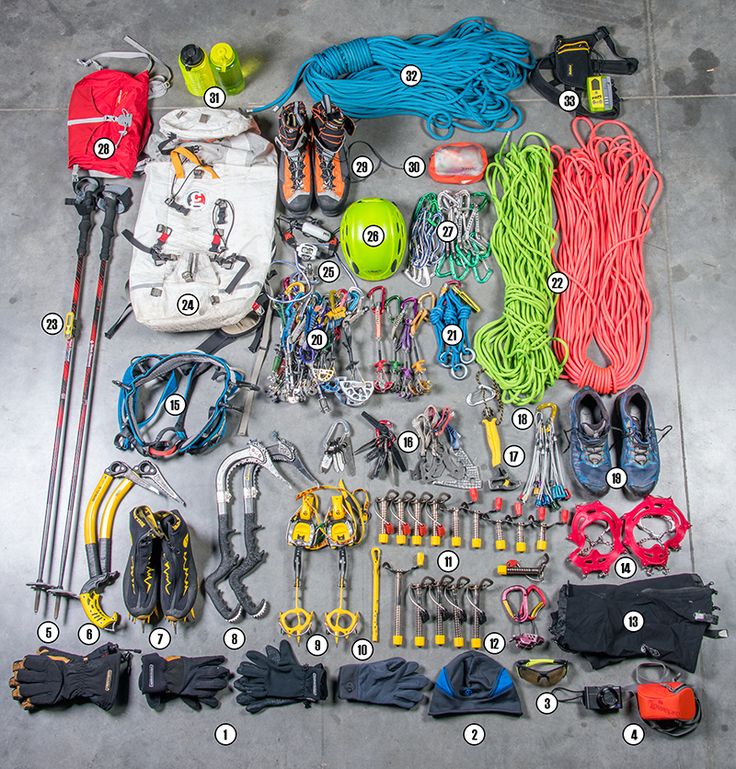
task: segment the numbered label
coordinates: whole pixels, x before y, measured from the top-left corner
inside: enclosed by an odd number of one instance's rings
[[[95,141],[93,145],[93,152],[97,158],[103,160],[111,158],[115,153],[116,147],[113,141],[108,138],[100,138]]]
[[[638,724],[634,723],[630,723],[622,730],[622,737],[625,743],[631,746],[637,746],[643,742],[645,735],[644,729]]]
[[[410,430],[405,430],[398,437],[398,444],[401,451],[405,453],[411,453],[417,450],[420,445],[420,441],[418,435],[414,432]]]
[[[328,338],[326,332],[321,329],[312,329],[307,335],[307,344],[314,350],[319,351],[325,348],[328,343]]]
[[[506,465],[510,467],[519,467],[525,460],[525,452],[523,448],[517,445],[510,445],[505,448],[503,452],[503,459]]]
[[[186,407],[186,400],[182,394],[174,393],[166,398],[164,402],[164,408],[167,413],[172,416],[178,416],[182,414]]]
[[[466,726],[463,731],[463,738],[468,745],[475,746],[479,745],[485,740],[485,731],[484,727],[476,723],[471,723]]]
[[[171,634],[166,628],[155,628],[149,634],[149,643],[151,647],[157,650],[162,650],[167,648],[171,642]]]
[[[56,335],[62,331],[64,324],[62,316],[54,312],[50,312],[43,316],[41,323],[41,327],[44,332],[49,335]]]
[[[42,643],[47,644],[55,643],[60,635],[60,630],[56,623],[49,621],[45,621],[38,626],[37,631],[37,637]]]
[[[559,704],[558,700],[554,694],[545,692],[539,695],[536,700],[536,707],[539,712],[545,715],[549,715],[555,712]]]
[[[439,569],[446,573],[454,572],[459,567],[460,559],[459,555],[455,551],[449,550],[444,550],[437,557],[437,564]]]
[[[385,238],[385,232],[379,225],[370,225],[365,228],[362,234],[362,238],[366,245],[373,247],[376,247],[382,244]]]
[[[313,634],[307,639],[306,646],[308,652],[314,656],[319,657],[324,655],[327,651],[329,647],[329,641],[323,634]]]
[[[359,638],[354,641],[351,648],[351,652],[354,658],[359,661],[365,661],[371,658],[374,652],[374,647],[371,641],[363,638]]]
[[[501,633],[495,632],[491,632],[484,637],[483,644],[485,651],[493,655],[501,653],[506,648],[506,639]]]
[[[225,631],[223,638],[223,642],[226,647],[231,650],[237,650],[243,647],[246,641],[246,635],[242,629],[238,628],[232,628]]]
[[[199,309],[199,300],[195,295],[189,293],[180,295],[177,301],[177,308],[181,315],[191,316],[197,313]]]
[[[226,746],[232,745],[237,740],[237,731],[234,726],[228,723],[222,723],[215,728],[214,735],[214,739],[219,745]]]
[[[437,225],[436,232],[438,237],[442,242],[449,243],[454,242],[457,238],[459,231],[458,226],[452,221],[448,220],[441,222]]]
[[[644,617],[639,611],[631,611],[626,613],[623,619],[623,625],[625,629],[631,632],[637,632],[641,630],[645,623]]]
[[[225,90],[217,86],[212,86],[206,90],[203,96],[203,100],[206,107],[218,109],[224,106],[227,96]]]
[[[375,169],[374,161],[369,156],[361,155],[354,158],[351,164],[351,169],[354,175],[359,178],[366,178],[372,174]]]
[[[616,560],[614,567],[615,572],[618,577],[622,579],[630,579],[637,573],[638,569],[636,561],[632,558],[628,556],[622,556]]]
[[[547,282],[547,286],[552,293],[561,294],[567,290],[569,286],[569,279],[567,275],[558,271],[549,275]]]
[[[534,422],[534,417],[530,409],[526,408],[518,408],[511,414],[511,421],[514,427],[519,430],[525,430],[530,428]]]
[[[412,178],[417,178],[423,175],[426,169],[426,164],[423,158],[417,155],[414,155],[409,157],[404,161],[403,168],[406,175]]]
[[[422,73],[419,67],[415,65],[407,65],[401,70],[400,77],[403,84],[409,87],[414,87],[422,80]]]
[[[77,634],[80,642],[88,646],[96,644],[99,641],[101,634],[100,628],[91,623],[84,623],[79,629]]]
[[[576,110],[579,105],[580,101],[579,95],[573,90],[565,90],[558,96],[558,103],[561,109],[567,112],[572,112]]]
[[[461,327],[455,324],[449,324],[443,328],[441,334],[443,342],[448,345],[453,346],[458,344],[462,341],[463,333]]]
[[[609,487],[613,489],[621,489],[627,482],[627,475],[626,471],[618,467],[613,467],[606,473],[606,482]]]
[[[335,261],[329,260],[325,260],[320,263],[318,267],[318,275],[321,280],[326,283],[333,283],[340,277],[340,267]]]

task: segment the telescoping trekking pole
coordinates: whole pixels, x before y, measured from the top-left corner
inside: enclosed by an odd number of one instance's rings
[[[89,249],[89,237],[93,224],[92,215],[96,207],[100,184],[96,178],[85,177],[77,180],[74,184],[75,197],[64,201],[68,205],[74,205],[80,217],[76,268],[70,309],[65,318],[64,329],[66,344],[51,461],[37,575],[36,580],[28,584],[35,591],[34,612],[38,612],[40,604],[41,592],[48,590],[50,586],[45,580],[46,562],[52,519],[54,519],[57,505],[59,473],[61,466],[62,448],[66,435],[66,426],[68,411],[68,386],[72,376],[77,326],[77,315],[85,264]]]
[[[107,267],[111,254],[112,243],[115,235],[115,224],[118,214],[127,211],[132,202],[132,193],[130,188],[119,185],[108,185],[98,194],[97,205],[104,213],[99,269],[95,302],[89,338],[86,365],[69,492],[57,581],[56,585],[47,590],[55,596],[54,611],[54,619],[58,618],[62,597],[70,597],[74,595],[64,589],[65,574],[68,559],[72,525],[79,501],[77,490],[83,455],[86,445],[87,428],[89,421],[89,405],[91,400],[94,369],[96,358],[98,331],[102,313],[106,280]]]

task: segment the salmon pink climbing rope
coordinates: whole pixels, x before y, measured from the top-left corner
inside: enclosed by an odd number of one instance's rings
[[[603,394],[621,391],[636,380],[643,366],[648,348],[652,302],[646,286],[643,253],[643,241],[651,226],[651,213],[661,192],[662,178],[628,126],[619,121],[611,120],[595,123],[585,117],[576,117],[572,123],[572,132],[579,145],[567,151],[557,145],[551,148],[556,165],[551,186],[557,213],[558,248],[554,264],[569,278],[569,287],[560,297],[556,307],[556,338],[554,348],[559,360],[567,358],[562,376],[578,386],[589,386]],[[595,361],[594,346],[598,348],[605,362],[602,366]]]

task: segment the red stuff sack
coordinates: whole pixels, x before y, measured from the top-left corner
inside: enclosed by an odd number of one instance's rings
[[[78,167],[88,171],[111,176],[130,178],[134,173],[138,159],[150,133],[151,123],[148,107],[149,89],[149,71],[144,71],[135,75],[111,69],[100,69],[85,76],[74,87],[70,100],[68,114],[68,168]],[[114,148],[109,156],[98,145],[99,158],[95,151],[95,143],[100,139],[110,139]]]

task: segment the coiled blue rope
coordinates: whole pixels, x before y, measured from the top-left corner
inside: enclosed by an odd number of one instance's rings
[[[293,82],[279,97],[267,104],[253,108],[255,113],[280,106],[290,99],[302,79],[312,99],[319,101],[326,95],[349,116],[355,118],[377,118],[395,114],[413,114],[425,119],[428,133],[439,141],[452,135],[456,127],[478,133],[493,130],[511,131],[522,125],[523,115],[506,94],[524,83],[535,62],[528,42],[515,34],[499,31],[481,17],[470,17],[459,21],[441,35],[423,34],[404,39],[393,36],[358,38],[326,49],[314,55],[302,64]],[[420,82],[410,87],[402,82],[400,75],[406,65],[418,66],[422,75]]]

